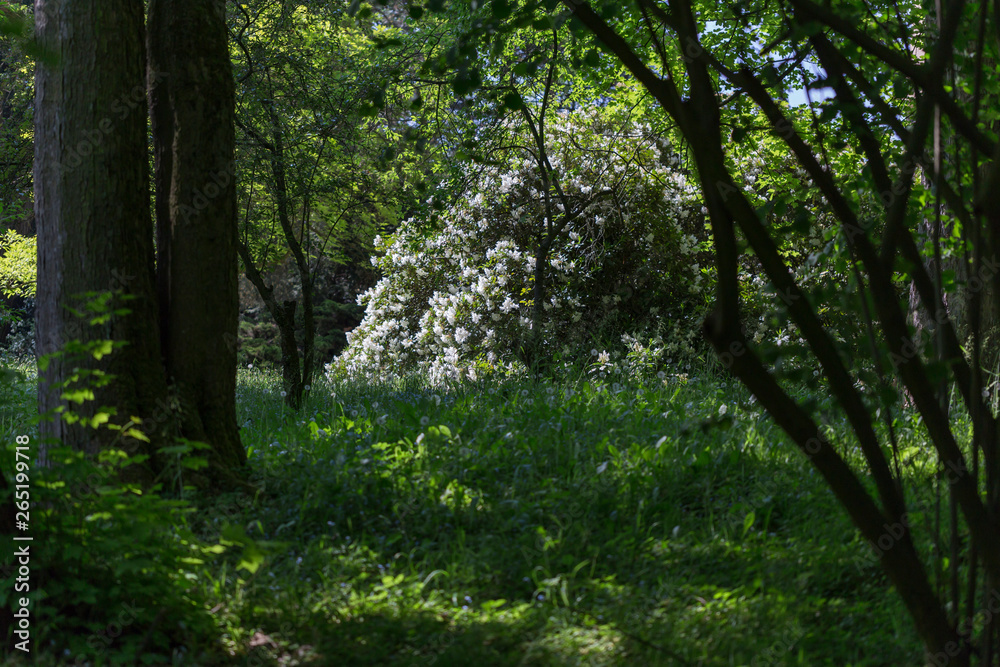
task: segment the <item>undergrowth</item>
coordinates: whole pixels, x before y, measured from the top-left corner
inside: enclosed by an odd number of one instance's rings
[[[35,644],[37,664],[444,665],[918,665],[922,649],[902,606],[824,483],[743,390],[721,380],[675,376],[622,385],[584,373],[558,382],[535,379],[431,389],[414,380],[381,385],[344,382],[312,387],[300,413],[283,406],[278,372],[246,367],[239,374],[238,417],[256,492],[162,498],[119,490],[62,499],[54,488],[46,501],[67,503],[33,563],[50,577],[35,599],[37,623],[73,630]],[[110,638],[109,624],[136,590],[147,596],[135,604],[146,611]],[[897,423],[904,452],[918,445],[919,430]],[[828,426],[836,435],[848,432],[836,419]],[[911,477],[930,474],[912,467]]]

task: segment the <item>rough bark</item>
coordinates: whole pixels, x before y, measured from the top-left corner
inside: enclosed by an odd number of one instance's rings
[[[149,70],[149,102],[154,136],[160,318],[164,365],[181,403],[181,432],[186,438],[210,443],[217,464],[234,468],[246,462],[235,419],[236,339],[238,313],[236,192],[233,169],[235,97],[222,0],[152,0],[149,5],[148,38]]]
[[[239,303],[236,278],[236,190],[233,169],[235,93],[226,35],[225,4],[222,0],[151,0],[149,7],[149,98],[155,148],[155,165],[160,321],[164,363],[181,403],[181,431],[186,438],[210,443],[218,464],[229,468],[244,464],[246,457],[236,424],[236,352],[235,341]]]
[[[89,418],[105,406],[117,406],[112,422],[121,422],[133,415],[145,418],[162,415],[165,382],[156,327],[152,232],[148,192],[142,3],[130,0],[36,0],[36,32],[42,48],[58,54],[58,64],[36,64],[35,164],[34,171],[35,216],[38,227],[38,266],[36,342],[39,355],[55,354],[69,341],[124,340],[129,344],[99,360],[87,355],[54,357],[39,376],[39,408],[42,413],[63,409]],[[107,428],[95,429],[58,418],[40,423],[39,462],[45,464],[47,440],[60,440],[63,444],[92,453],[113,442],[118,433]],[[78,369],[113,373],[115,381],[95,390],[94,400],[78,405],[62,399],[59,385]],[[127,307],[131,312],[95,326],[72,313],[68,307],[82,308],[88,292],[114,292],[116,307]],[[143,429],[153,436],[148,420]]]

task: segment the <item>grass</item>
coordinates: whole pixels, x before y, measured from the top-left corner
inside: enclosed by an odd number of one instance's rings
[[[298,414],[283,406],[278,373],[260,368],[239,370],[238,417],[257,497],[233,493],[193,498],[198,509],[183,520],[208,544],[224,535],[244,545],[196,567],[187,584],[220,638],[198,656],[176,646],[142,655],[145,664],[332,665],[919,665],[922,651],[906,612],[820,478],[742,389],[718,380],[675,378],[620,384],[581,375],[576,380],[484,383],[437,391],[414,382],[377,385],[347,382],[315,387]],[[76,664],[133,664],[121,640],[95,661]],[[900,428],[904,450],[917,444],[918,431]],[[62,664],[59,646],[50,646],[51,664]],[[184,627],[185,619],[160,619],[163,626]]]
[[[349,382],[315,390],[299,415],[281,406],[276,374],[248,369],[240,374],[239,416],[260,496],[241,516],[253,537],[271,545],[266,568],[236,587],[228,580],[217,603],[234,653],[292,664],[399,665],[895,665],[920,664],[920,646],[900,604],[825,485],[770,420],[755,410],[746,393],[723,382],[677,379],[627,385],[589,380],[468,385],[444,392],[423,388],[417,383],[376,386]]]

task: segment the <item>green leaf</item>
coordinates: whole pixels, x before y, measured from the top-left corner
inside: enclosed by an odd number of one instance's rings
[[[494,18],[501,20],[508,18],[512,12],[512,8],[509,0],[492,0],[491,5],[491,12]]]
[[[237,566],[238,569],[246,569],[250,574],[254,574],[264,562],[265,556],[253,540],[245,544],[241,559]]]
[[[839,111],[838,107],[833,104],[828,104],[823,107],[819,117],[819,121],[821,124],[830,122],[832,120],[836,117]]]
[[[504,95],[503,102],[504,106],[512,110],[519,110],[524,107],[524,103],[520,95],[515,92],[511,92]]]
[[[550,30],[554,27],[551,17],[547,16],[542,17],[537,19],[532,23],[532,27],[536,30],[541,31],[546,31]]]

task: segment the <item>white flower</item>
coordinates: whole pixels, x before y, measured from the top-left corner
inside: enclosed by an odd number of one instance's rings
[[[727,412],[727,404],[723,404],[719,406],[718,412],[719,416],[724,416]]]
[[[461,344],[469,337],[469,333],[464,327],[460,327],[456,329],[454,336],[456,343]]]

